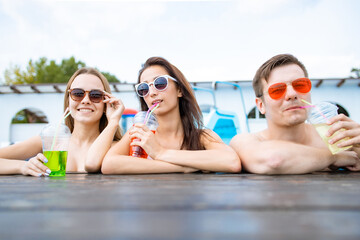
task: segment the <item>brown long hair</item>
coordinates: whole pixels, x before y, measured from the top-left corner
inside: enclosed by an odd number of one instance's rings
[[[205,133],[203,129],[202,114],[199,106],[195,97],[194,93],[190,84],[180,70],[173,65],[165,59],[160,57],[151,57],[145,62],[139,72],[138,83],[140,83],[140,78],[144,70],[152,66],[157,65],[165,68],[169,75],[177,80],[177,86],[182,94],[182,97],[179,98],[179,108],[183,129],[183,133],[184,137],[182,142],[181,149],[192,150],[205,150],[204,146],[201,142],[201,137]],[[142,112],[148,110],[148,107],[143,98],[139,97]]]
[[[305,67],[297,58],[290,54],[280,54],[271,58],[264,63],[257,71],[254,77],[253,82],[253,87],[256,97],[262,97],[264,89],[263,88],[263,84],[262,80],[268,81],[268,78],[274,68],[287,65],[294,64],[298,65],[303,71],[305,75],[305,77],[308,77],[308,73]]]
[[[111,91],[109,83],[105,76],[102,74],[97,70],[94,68],[85,67],[78,69],[71,77],[67,84],[64,97],[64,111],[69,105],[69,94],[68,90],[70,89],[71,85],[76,77],[82,74],[90,74],[95,76],[99,78],[104,86],[104,90],[107,92],[111,93]],[[105,113],[104,112],[100,120],[99,129],[100,133],[104,130],[108,123],[108,121]],[[69,128],[71,132],[73,132],[74,126],[74,120],[73,118],[70,114],[69,117],[65,119],[65,123]],[[114,135],[113,141],[119,141],[121,138],[120,128],[118,127]],[[106,103],[105,105],[105,111],[106,111]]]

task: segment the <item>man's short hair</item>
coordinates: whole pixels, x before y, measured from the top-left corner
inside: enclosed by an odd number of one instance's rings
[[[297,58],[290,54],[280,54],[271,58],[264,63],[257,71],[254,77],[253,82],[253,88],[255,92],[256,97],[261,97],[263,94],[263,81],[261,80],[265,80],[267,82],[268,82],[268,78],[273,69],[277,67],[293,64],[297,65],[304,71],[305,77],[308,77],[308,73],[305,67]]]

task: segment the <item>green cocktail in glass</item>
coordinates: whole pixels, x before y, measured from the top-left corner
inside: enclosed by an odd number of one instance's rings
[[[69,128],[63,124],[54,125],[48,124],[42,131],[40,135],[42,140],[43,150],[44,155],[48,161],[47,163],[43,163],[51,170],[50,177],[65,176],[66,172],[66,165],[67,161],[68,147],[71,135]]]
[[[48,175],[51,176],[65,176],[66,171],[67,155],[68,152],[66,151],[44,151],[44,155],[48,160],[48,162],[44,164],[51,170],[51,173]]]

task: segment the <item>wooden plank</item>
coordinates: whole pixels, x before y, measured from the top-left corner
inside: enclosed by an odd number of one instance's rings
[[[252,210],[291,209],[306,210],[317,209],[360,210],[360,185],[357,178],[353,179],[351,175],[342,175],[341,181],[334,176],[330,178],[326,175],[279,176],[275,177],[271,176],[215,175],[192,174],[188,175],[155,175],[119,176],[84,175],[71,174],[63,179],[12,177],[13,183],[9,186],[0,182],[2,193],[0,197],[0,210],[11,209],[32,210],[55,209],[87,210],[95,208],[99,210],[123,210],[130,209],[134,210],[191,209],[237,209]],[[19,192],[23,192],[23,197],[18,199]],[[106,205],[101,205],[97,203],[106,201]],[[59,188],[64,195],[58,195]],[[23,185],[25,179],[27,184]]]
[[[345,83],[346,79],[341,79],[337,84],[336,86],[339,88],[340,87]]]
[[[57,93],[63,93],[63,92],[59,87],[58,85],[53,85],[53,87]]]
[[[321,79],[316,83],[315,87],[317,88],[320,87],[323,82],[323,80]]]
[[[30,236],[34,239],[166,239],[271,239],[277,240],[284,239],[324,239],[328,240],[349,239],[356,239],[360,234],[360,212],[348,212],[326,211],[322,212],[282,211],[270,211],[266,212],[250,211],[228,210],[226,211],[112,211],[105,212],[91,211],[80,212],[46,211],[5,212],[1,214],[0,222],[1,226],[0,233],[3,239],[26,239]]]
[[[248,174],[176,174],[132,175],[68,174],[63,178],[40,178],[21,176],[0,176],[0,236],[5,239],[23,239],[28,236],[38,239],[116,239],[120,238],[131,239],[224,239],[241,237],[251,239],[360,239],[360,173],[338,173],[319,173],[303,175],[268,176]]]
[[[30,88],[36,93],[41,93],[41,91],[34,85],[30,85]]]
[[[19,94],[23,93],[18,89],[17,89],[15,85],[10,85],[10,89],[15,93]]]
[[[120,92],[118,89],[116,84],[113,84],[114,91],[116,92]]]

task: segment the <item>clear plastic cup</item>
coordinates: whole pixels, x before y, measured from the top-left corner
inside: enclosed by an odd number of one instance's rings
[[[339,131],[343,131],[343,129],[341,129],[333,134],[331,137],[327,137],[327,133],[329,129],[332,126],[327,124],[330,119],[338,114],[337,110],[339,110],[337,106],[331,103],[327,102],[322,102],[320,103],[313,106],[315,107],[310,108],[310,111],[308,116],[308,120],[316,129],[318,133],[328,147],[332,154],[335,154],[348,149],[352,147],[353,146],[349,146],[341,148],[337,147],[337,144],[348,139],[348,138],[342,140],[338,142],[330,145],[328,141],[339,133]]]
[[[148,155],[141,146],[130,146],[130,149],[129,156],[145,158],[149,157],[148,156]],[[146,124],[147,128],[148,127],[154,134],[158,126],[158,123],[156,117],[152,114],[151,114]],[[147,112],[146,111],[142,111],[140,112],[139,112],[135,115],[133,120],[134,124],[137,123],[144,123],[145,117],[147,114]],[[137,141],[139,140],[137,138],[133,138],[130,142]]]
[[[71,133],[68,127],[64,124],[57,125],[53,124],[47,124],[42,130],[40,135],[42,140],[42,144],[43,152],[44,156],[48,159],[48,163],[44,163],[51,171],[50,176],[65,176],[66,170],[67,157],[69,141],[70,141]]]

